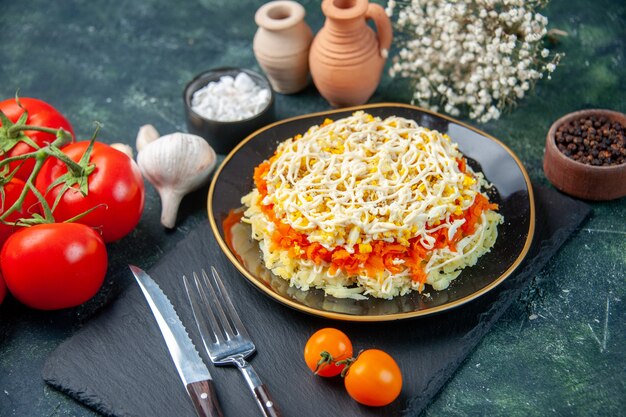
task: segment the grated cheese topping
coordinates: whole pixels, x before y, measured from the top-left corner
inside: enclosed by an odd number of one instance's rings
[[[276,216],[299,232],[306,234],[310,242],[317,242],[328,249],[343,247],[352,254],[356,244],[360,251],[367,251],[370,242],[379,240],[409,245],[408,239],[417,237],[425,249],[433,249],[435,242],[432,233],[446,227],[450,240],[466,219],[450,218],[458,216],[472,205],[482,186],[488,186],[482,175],[464,166],[463,156],[447,135],[417,125],[415,121],[395,116],[384,119],[359,111],[349,117],[310,128],[306,133],[282,142],[273,156],[265,179],[268,191],[261,204],[266,205],[272,204]]]

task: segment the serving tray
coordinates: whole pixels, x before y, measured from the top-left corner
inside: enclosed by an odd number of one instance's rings
[[[245,280],[226,258],[213,237],[208,222],[192,232],[149,271],[174,303],[196,346],[202,346],[182,286],[181,276],[213,264],[221,272],[235,305],[258,348],[258,353],[252,360],[285,416],[316,417],[325,415],[396,416],[417,416],[427,405],[517,296],[532,276],[539,272],[549,259],[589,213],[589,206],[548,188],[534,187],[537,218],[535,236],[527,257],[519,268],[499,286],[483,296],[449,311],[430,316],[397,321],[377,322],[346,322],[309,315],[275,302]],[[138,287],[132,286],[120,297],[76,334],[58,347],[47,360],[43,370],[45,381],[79,401],[106,415],[122,417],[146,417],[195,416],[195,412],[170,358],[156,324]],[[313,376],[302,359],[302,350],[307,339],[315,330],[328,326],[336,327],[350,335],[356,350],[375,347],[386,350],[397,360],[403,372],[404,384],[400,397],[389,406],[380,408],[364,407],[351,400],[339,379],[323,379]],[[205,354],[201,352],[214,378],[218,396],[226,416],[251,417],[258,416],[258,410],[239,372],[234,369],[213,367]]]

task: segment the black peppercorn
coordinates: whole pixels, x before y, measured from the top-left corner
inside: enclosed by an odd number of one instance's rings
[[[609,120],[605,117],[590,116],[579,118],[557,128],[555,139],[558,149],[566,156],[572,159],[586,164],[602,166],[618,165],[626,163],[626,139],[624,135],[625,128],[620,123]]]

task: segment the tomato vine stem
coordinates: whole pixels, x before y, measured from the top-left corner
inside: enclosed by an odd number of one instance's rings
[[[38,223],[54,223],[54,218],[51,209],[45,198],[36,188],[33,182],[40,171],[44,163],[49,156],[53,156],[58,157],[56,152],[50,149],[57,149],[58,153],[62,154],[58,147],[67,144],[72,137],[63,129],[53,130],[57,137],[57,139],[45,147],[41,148],[29,153],[14,157],[6,158],[0,162],[0,168],[16,160],[23,160],[31,158],[35,158],[35,165],[26,182],[17,200],[6,210],[0,216],[0,222],[10,225]],[[26,197],[29,191],[33,193],[38,200],[42,207],[44,214],[43,218],[34,217],[31,221],[25,221],[21,219],[15,222],[7,222],[6,219],[14,212],[21,209]],[[79,165],[63,154],[65,159],[69,160],[74,164]],[[13,172],[8,175],[9,180],[16,174]]]
[[[69,135],[69,133],[62,129],[56,129],[33,125],[20,125],[16,124],[11,126],[7,129],[7,133],[8,137],[13,138],[17,137],[19,133],[29,130],[35,131],[39,131],[52,134],[58,135],[58,131],[62,131]]]
[[[0,223],[8,225],[30,226],[43,223],[55,223],[53,213],[63,194],[75,185],[84,196],[88,194],[88,177],[96,168],[95,164],[90,163],[91,153],[99,130],[101,125],[97,122],[95,131],[86,150],[78,162],[72,159],[59,148],[71,143],[72,138],[71,134],[62,128],[56,129],[39,126],[33,126],[24,124],[27,117],[26,111],[14,125],[0,110],[0,155],[6,152],[19,142],[24,142],[36,150],[20,155],[6,158],[0,161],[0,192],[1,194],[3,185],[12,180],[22,165],[20,164],[10,172],[6,173],[8,165],[14,162],[35,159],[35,164],[17,200],[7,209],[0,213]],[[66,166],[67,172],[50,185],[46,192],[60,184],[64,185],[51,207],[42,193],[33,183],[49,156],[58,159]],[[32,214],[32,218],[21,218],[14,222],[10,222],[6,220],[12,213],[22,209],[25,199],[30,191],[34,194],[42,208],[43,217],[37,213]],[[54,134],[57,138],[52,142],[40,147],[22,132],[30,130]],[[65,222],[73,222],[90,213],[98,208],[107,205],[99,204]],[[0,207],[0,212],[4,208]]]

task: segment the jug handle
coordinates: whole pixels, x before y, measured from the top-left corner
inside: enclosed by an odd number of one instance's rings
[[[393,35],[391,22],[384,9],[381,5],[373,3],[369,3],[366,13],[366,19],[373,20],[376,27],[378,39],[380,55],[384,59],[388,58],[388,54],[391,44]]]

